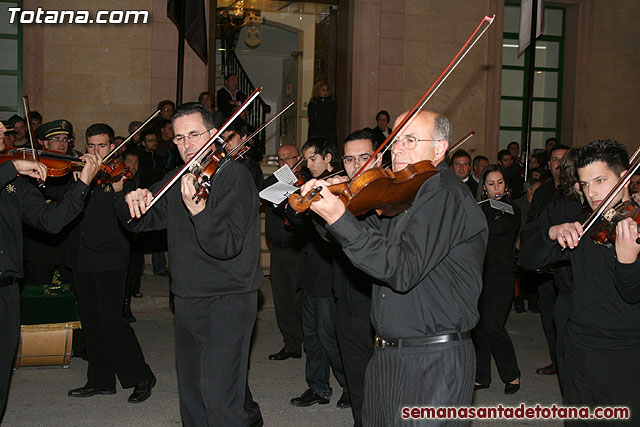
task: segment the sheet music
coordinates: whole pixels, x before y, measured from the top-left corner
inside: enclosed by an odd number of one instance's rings
[[[261,191],[259,194],[260,197],[274,204],[274,205],[278,205],[292,194],[298,190],[298,187],[282,182],[278,182]]]
[[[278,179],[279,182],[285,183],[293,186],[298,180],[293,172],[288,165],[285,165],[280,168],[274,172],[274,176]]]

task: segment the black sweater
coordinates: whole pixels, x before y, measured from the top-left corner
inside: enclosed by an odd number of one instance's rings
[[[128,228],[135,232],[167,229],[169,258],[172,276],[171,288],[174,294],[183,297],[201,297],[245,293],[257,290],[263,284],[264,276],[259,264],[260,234],[258,199],[255,187],[246,168],[235,161],[223,161],[212,179],[211,193],[206,201],[206,209],[193,217],[183,202],[179,182],[175,183],[161,199],[139,220],[132,221]],[[123,195],[117,208],[120,219],[125,223],[130,217]],[[173,176],[174,170],[149,189],[154,193]]]

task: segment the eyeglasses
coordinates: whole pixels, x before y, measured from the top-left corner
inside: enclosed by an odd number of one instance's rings
[[[277,161],[278,161],[279,164],[282,164],[288,161],[288,160],[297,159],[301,157],[298,155],[295,156],[291,156],[285,157],[280,158],[280,156]]]
[[[355,156],[343,156],[342,160],[345,165],[347,165],[353,163],[357,160],[359,160],[360,164],[365,162],[371,158],[371,154],[367,153],[365,153]]]
[[[71,139],[66,137],[63,138],[57,137],[53,138],[48,138],[47,141],[58,143],[70,143],[71,141]]]
[[[194,143],[198,142],[203,134],[210,131],[208,129],[204,131],[200,133],[199,133],[195,131],[190,132],[186,137],[181,135],[175,137],[171,140],[177,145],[185,144],[184,143],[187,138],[189,142]]]
[[[391,143],[391,148],[393,148],[399,141],[403,148],[407,150],[412,150],[416,148],[418,141],[439,141],[439,139],[419,139],[414,136],[410,135],[406,135],[404,136],[395,138]]]

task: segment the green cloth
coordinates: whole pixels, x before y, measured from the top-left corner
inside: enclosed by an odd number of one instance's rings
[[[25,286],[21,294],[21,325],[28,325],[69,322],[79,320],[79,315],[74,294],[70,288],[70,285],[59,283],[58,276],[56,273],[52,284],[37,286]]]

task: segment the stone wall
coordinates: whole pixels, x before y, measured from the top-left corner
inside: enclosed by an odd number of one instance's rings
[[[353,55],[351,129],[374,125],[376,111],[387,109],[394,120],[398,114],[411,108],[414,104],[445,67],[485,15],[497,15],[493,25],[425,107],[444,114],[452,121],[454,142],[473,129],[477,134],[463,147],[473,155],[484,153],[495,162],[498,148],[504,1],[498,0],[455,0],[444,2],[436,0],[355,0],[352,37]],[[636,22],[640,19],[640,2],[624,0],[547,0],[548,4],[557,4],[566,7],[565,71],[563,84],[562,143],[579,146],[595,138],[615,138],[626,144],[631,151],[639,145],[640,123],[635,117],[640,105],[640,47]]]
[[[31,108],[40,111],[46,121],[64,118],[72,122],[77,137],[76,148],[83,150],[85,129],[92,123],[103,122],[112,126],[117,134],[127,136],[128,123],[133,120],[143,120],[153,112],[158,101],[176,97],[177,29],[166,16],[166,0],[118,0],[107,2],[96,0],[76,0],[72,2],[61,0],[25,0],[23,9],[36,9],[42,7],[47,10],[89,10],[93,15],[98,10],[150,10],[150,18],[147,24],[106,25],[92,24],[24,25],[25,41],[25,70],[24,93],[30,96]],[[185,49],[185,73],[184,100],[196,100],[199,92],[206,89],[206,67],[187,45]]]

